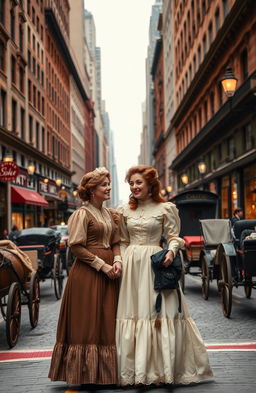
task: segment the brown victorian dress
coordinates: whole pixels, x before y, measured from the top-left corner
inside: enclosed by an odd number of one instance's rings
[[[105,263],[111,265],[116,260],[120,260],[119,238],[117,218],[117,214],[106,208],[98,209],[88,203],[73,213],[68,222],[69,238],[72,253],[77,257],[71,269],[63,297],[58,323],[56,343],[54,347],[49,374],[49,378],[54,381],[65,381],[70,384],[117,384],[117,359],[115,339],[115,323],[118,295],[118,280],[111,280],[100,269]]]

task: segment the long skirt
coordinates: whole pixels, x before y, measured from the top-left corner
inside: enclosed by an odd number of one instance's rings
[[[56,343],[54,347],[49,374],[49,378],[54,381],[65,381],[70,384],[117,384],[117,357],[115,341],[115,323],[118,294],[118,281],[109,279],[103,272],[97,271],[85,263],[76,259],[71,269],[64,293],[58,323]],[[93,253],[109,264],[113,264],[113,254],[111,249],[93,249]]]
[[[210,367],[206,350],[201,336],[194,322],[189,313],[185,298],[181,294],[182,313],[178,313],[178,298],[176,290],[168,290],[162,291],[162,304],[160,316],[161,325],[159,329],[155,324],[157,314],[155,308],[156,297],[158,293],[153,288],[154,277],[152,269],[150,256],[161,249],[153,245],[129,245],[123,256],[123,271],[119,297],[117,316],[116,335],[118,358],[118,371],[119,381],[121,385],[166,383],[187,384],[211,378],[213,374]]]

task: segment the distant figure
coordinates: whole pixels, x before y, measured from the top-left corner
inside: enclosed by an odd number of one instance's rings
[[[12,228],[12,229],[9,235],[9,240],[13,241],[14,243],[16,239],[20,232],[17,226],[18,225],[14,225]]]
[[[9,239],[8,234],[8,233],[7,229],[4,229],[2,233],[2,235],[0,235],[0,240],[8,240]]]
[[[235,222],[241,220],[243,216],[243,212],[242,208],[238,207],[234,210],[234,211],[233,215],[230,220],[231,222],[232,227],[234,226]]]

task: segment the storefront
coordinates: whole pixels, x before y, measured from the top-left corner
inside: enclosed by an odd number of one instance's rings
[[[243,172],[244,184],[244,191],[245,217],[248,219],[256,219],[256,164],[255,164],[245,168]]]
[[[7,183],[5,182],[0,182],[0,238],[2,234],[4,229],[7,229],[7,205],[6,201],[7,189]]]
[[[61,221],[62,216],[60,211],[59,206],[61,199],[58,195],[58,187],[54,181],[48,180],[46,183],[44,178],[40,178],[38,182],[38,190],[48,203],[47,207],[44,208],[44,214],[43,225],[47,227],[53,225],[59,224]]]
[[[35,179],[29,179],[29,176],[25,170],[20,169],[20,173],[16,179],[11,186],[11,201],[12,207],[11,216],[12,226],[17,225],[19,229],[27,228],[35,226],[44,226],[44,209],[49,205],[45,198],[36,191],[30,187],[35,185]]]

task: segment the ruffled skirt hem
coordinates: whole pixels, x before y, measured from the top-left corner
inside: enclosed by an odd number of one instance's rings
[[[117,383],[117,361],[116,346],[114,345],[105,346],[90,344],[92,345],[72,345],[57,343],[54,348],[48,377],[53,381],[65,381],[69,384],[94,384],[111,385]]]
[[[127,377],[128,378],[123,377],[119,382],[120,387],[121,386],[146,385],[158,385],[162,384],[183,385],[188,385],[194,383],[199,383],[203,381],[212,379],[213,378],[213,374],[210,370],[209,373],[202,374],[198,374],[194,376],[175,378],[174,378],[170,376],[164,376],[152,378],[148,378],[148,376],[143,377],[145,378]]]
[[[121,386],[139,384],[147,385],[156,384],[185,384],[196,383],[213,377],[212,371],[209,364],[207,352],[200,334],[192,318],[176,318],[172,319],[166,318],[161,318],[161,328],[155,328],[155,320],[145,319],[133,320],[135,319],[118,319],[116,329],[116,337],[119,374],[119,383]]]

